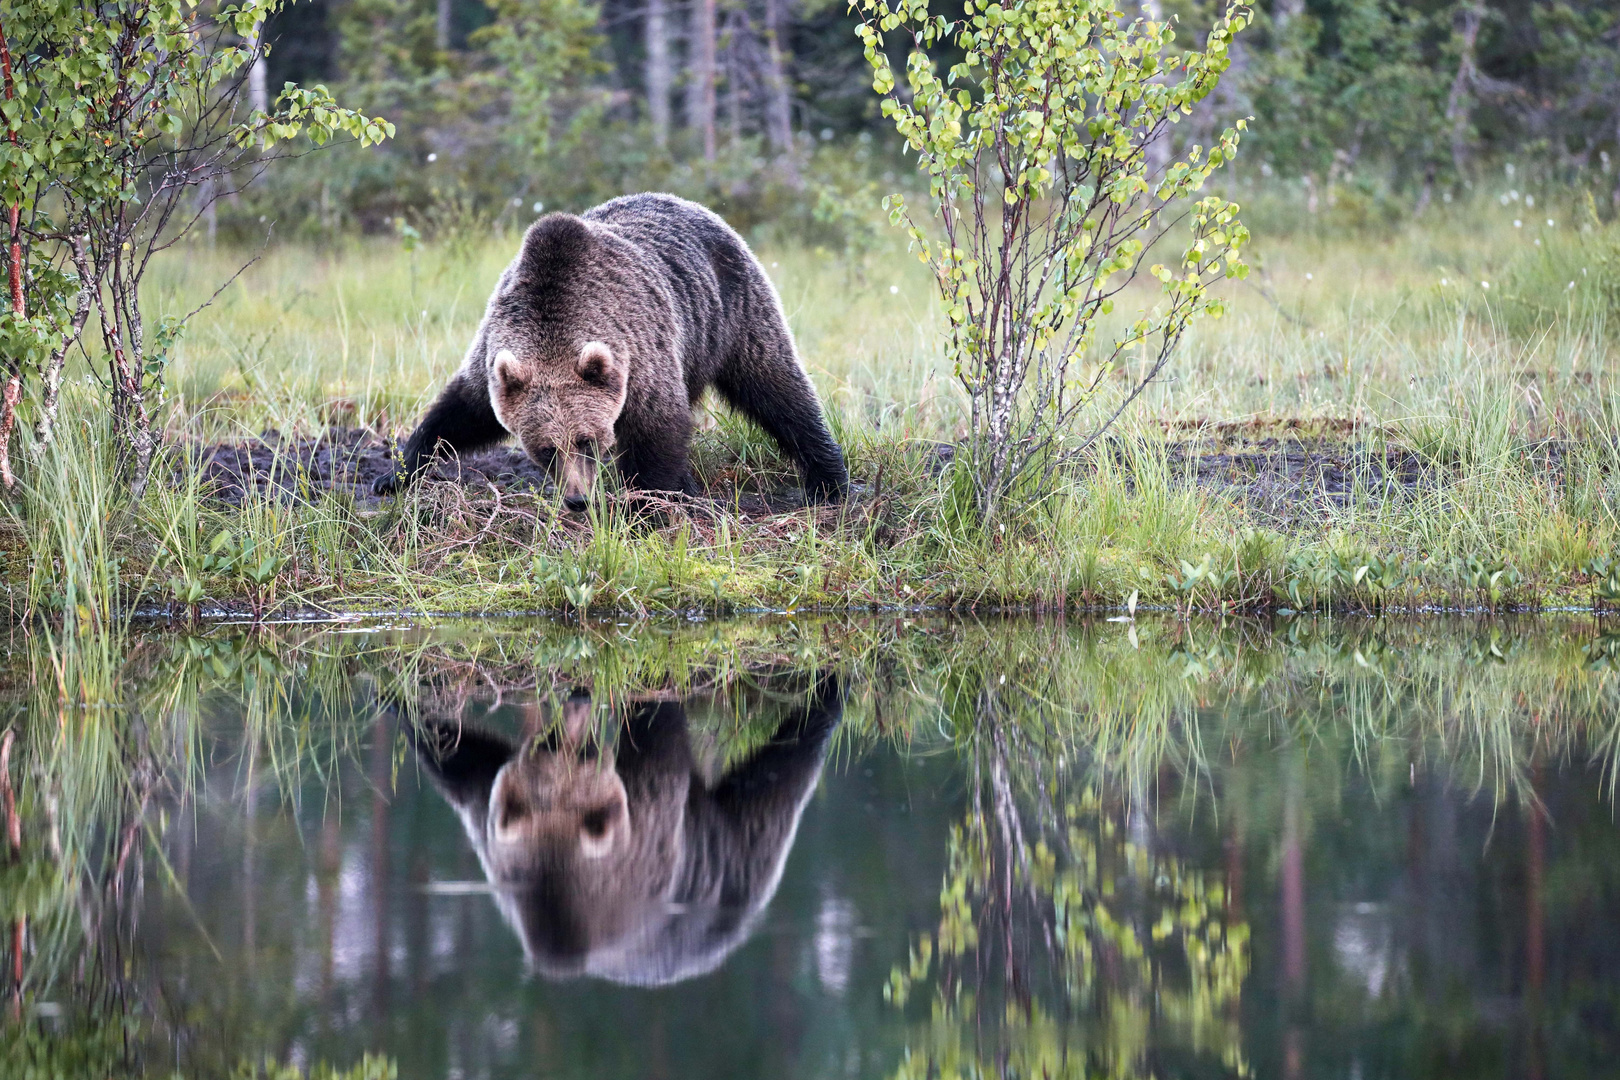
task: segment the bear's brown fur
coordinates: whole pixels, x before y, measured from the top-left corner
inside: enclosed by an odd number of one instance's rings
[[[795,348],[774,287],[743,240],[711,211],[669,195],[646,194],[615,199],[579,216],[552,213],[532,224],[518,256],[501,277],[463,365],[403,446],[401,471],[376,483],[380,495],[414,479],[439,447],[466,452],[515,434],[531,458],[549,469],[570,509],[583,509],[600,463],[612,455],[627,486],[655,490],[691,491],[688,459],[693,407],[708,387],[763,427],[799,466],[810,499],[840,499],[848,486],[844,461]]]

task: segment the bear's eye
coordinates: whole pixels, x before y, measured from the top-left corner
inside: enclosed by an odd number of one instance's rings
[[[585,814],[582,820],[582,826],[588,835],[599,840],[607,831],[610,821],[610,816],[608,811],[604,809],[596,809]]]
[[[592,453],[594,448],[594,441],[587,437],[581,437],[575,440],[575,448],[578,453],[587,455]]]

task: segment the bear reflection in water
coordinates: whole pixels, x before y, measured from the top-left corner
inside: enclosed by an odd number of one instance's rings
[[[842,692],[835,678],[824,676],[783,719],[771,740],[710,785],[701,775],[688,732],[686,705],[674,700],[632,700],[619,709],[617,738],[608,747],[586,736],[593,717],[589,698],[578,694],[565,706],[562,724],[520,743],[454,722],[423,721],[412,732],[417,755],[463,822],[503,916],[519,936],[532,969],[548,977],[592,976],[630,985],[664,985],[712,971],[743,941],[777,887],[803,809],[815,789],[827,744],[842,715]]]

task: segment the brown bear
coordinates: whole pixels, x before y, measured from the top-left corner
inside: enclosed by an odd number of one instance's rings
[[[710,210],[670,195],[642,194],[611,200],[579,216],[554,212],[529,227],[517,258],[501,276],[465,360],[401,449],[400,468],[374,483],[376,494],[388,494],[418,477],[439,447],[465,453],[516,435],[528,456],[551,473],[569,510],[584,510],[600,464],[611,453],[627,487],[693,492],[688,460],[693,408],[708,386],[763,428],[798,465],[809,500],[841,499],[848,483],[842,452],[830,432],[818,398],[794,347],[777,292],[742,238]]]
[[[828,743],[841,718],[844,697],[837,677],[823,674],[780,722],[773,739],[712,783],[705,780],[693,754],[683,702],[656,698],[623,702],[618,711],[620,729],[613,745],[595,745],[585,732],[593,720],[589,697],[578,695],[564,707],[563,723],[521,743],[450,720],[425,720],[405,726],[420,761],[458,815],[491,887],[499,913],[518,934],[532,970],[552,978],[588,975],[631,985],[664,985],[713,970],[745,939],[777,888],[802,813],[817,784]]]

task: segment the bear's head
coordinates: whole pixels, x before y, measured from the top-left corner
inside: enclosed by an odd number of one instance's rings
[[[585,510],[600,467],[615,444],[615,425],[624,406],[627,386],[627,367],[608,345],[598,340],[560,346],[549,356],[539,356],[530,348],[524,354],[506,344],[493,351],[489,388],[493,407],[501,425],[518,437],[528,457],[550,473],[568,509],[577,512]]]
[[[605,256],[587,223],[569,214],[552,214],[535,223],[526,234],[518,260],[504,281],[485,329],[490,400],[498,422],[519,439],[528,456],[551,474],[567,507],[576,512],[584,510],[601,465],[615,444],[615,426],[626,401],[630,365],[623,349],[600,339],[601,304],[597,281]]]
[[[524,878],[538,865],[590,864],[624,853],[633,831],[626,789],[614,767],[613,756],[586,738],[591,716],[588,696],[575,696],[564,707],[560,740],[529,739],[498,772],[490,793],[485,838],[492,868],[502,878]]]
[[[489,795],[480,845],[498,908],[520,936],[534,968],[559,977],[582,972],[593,956],[612,954],[629,946],[643,929],[658,920],[673,877],[689,774],[683,770],[652,783],[625,782],[612,748],[590,736],[592,711],[588,695],[575,695],[564,707],[561,728],[526,740],[496,774]]]

